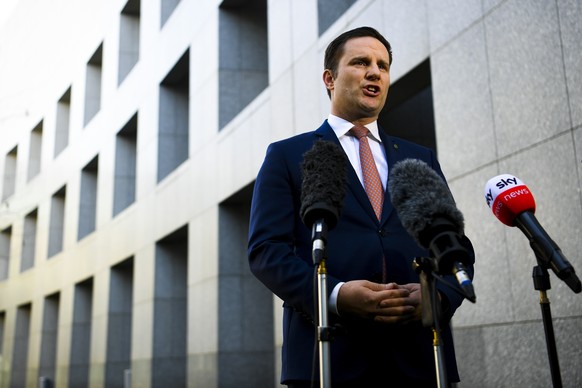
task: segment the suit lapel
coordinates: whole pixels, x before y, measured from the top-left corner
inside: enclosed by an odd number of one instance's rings
[[[388,166],[388,178],[390,175],[390,170],[401,158],[402,160],[402,155],[399,155],[397,142],[392,138],[387,135],[381,127],[379,127],[379,132],[384,148]],[[394,210],[391,199],[390,193],[388,189],[386,189],[384,199],[382,216],[381,225],[385,224],[391,215]]]
[[[348,160],[347,165],[347,173],[348,189],[356,199],[364,211],[376,224],[378,221],[367,195],[353,167]],[[379,134],[383,144],[387,161],[389,171],[388,176],[390,175],[390,169],[399,161],[409,156],[403,154],[399,149],[398,140],[387,135],[379,125]],[[326,120],[315,132],[316,137],[323,140],[331,141],[341,147],[338,139]],[[389,191],[386,188],[384,199],[382,215],[380,226],[384,226],[394,211]]]
[[[367,195],[353,167],[346,157],[347,169],[347,177],[348,189],[356,199],[366,213],[376,224],[378,221]],[[314,133],[322,140],[332,141],[340,147],[342,147],[337,137],[326,120]]]

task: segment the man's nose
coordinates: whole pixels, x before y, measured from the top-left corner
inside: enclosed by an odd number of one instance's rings
[[[373,63],[368,67],[367,78],[374,79],[378,79],[380,76],[380,69],[378,65],[378,64]]]

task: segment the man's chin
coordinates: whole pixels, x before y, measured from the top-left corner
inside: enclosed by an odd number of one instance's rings
[[[366,111],[371,113],[375,112],[377,116],[381,111],[384,105],[383,101],[378,97],[379,98],[369,98],[361,104],[361,107]]]
[[[377,118],[380,113],[382,109],[382,107],[376,104],[374,105],[366,105],[362,107],[364,112],[366,113],[368,117],[373,117]]]

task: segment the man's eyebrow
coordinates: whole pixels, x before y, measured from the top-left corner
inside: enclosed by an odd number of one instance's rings
[[[362,60],[363,61],[369,61],[369,56],[365,55],[364,55],[359,54],[353,57],[352,57],[350,61]]]

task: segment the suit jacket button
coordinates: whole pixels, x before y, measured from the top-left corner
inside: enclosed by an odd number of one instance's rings
[[[381,235],[379,236],[385,237],[389,234],[388,233],[384,228],[381,229],[377,232]]]

